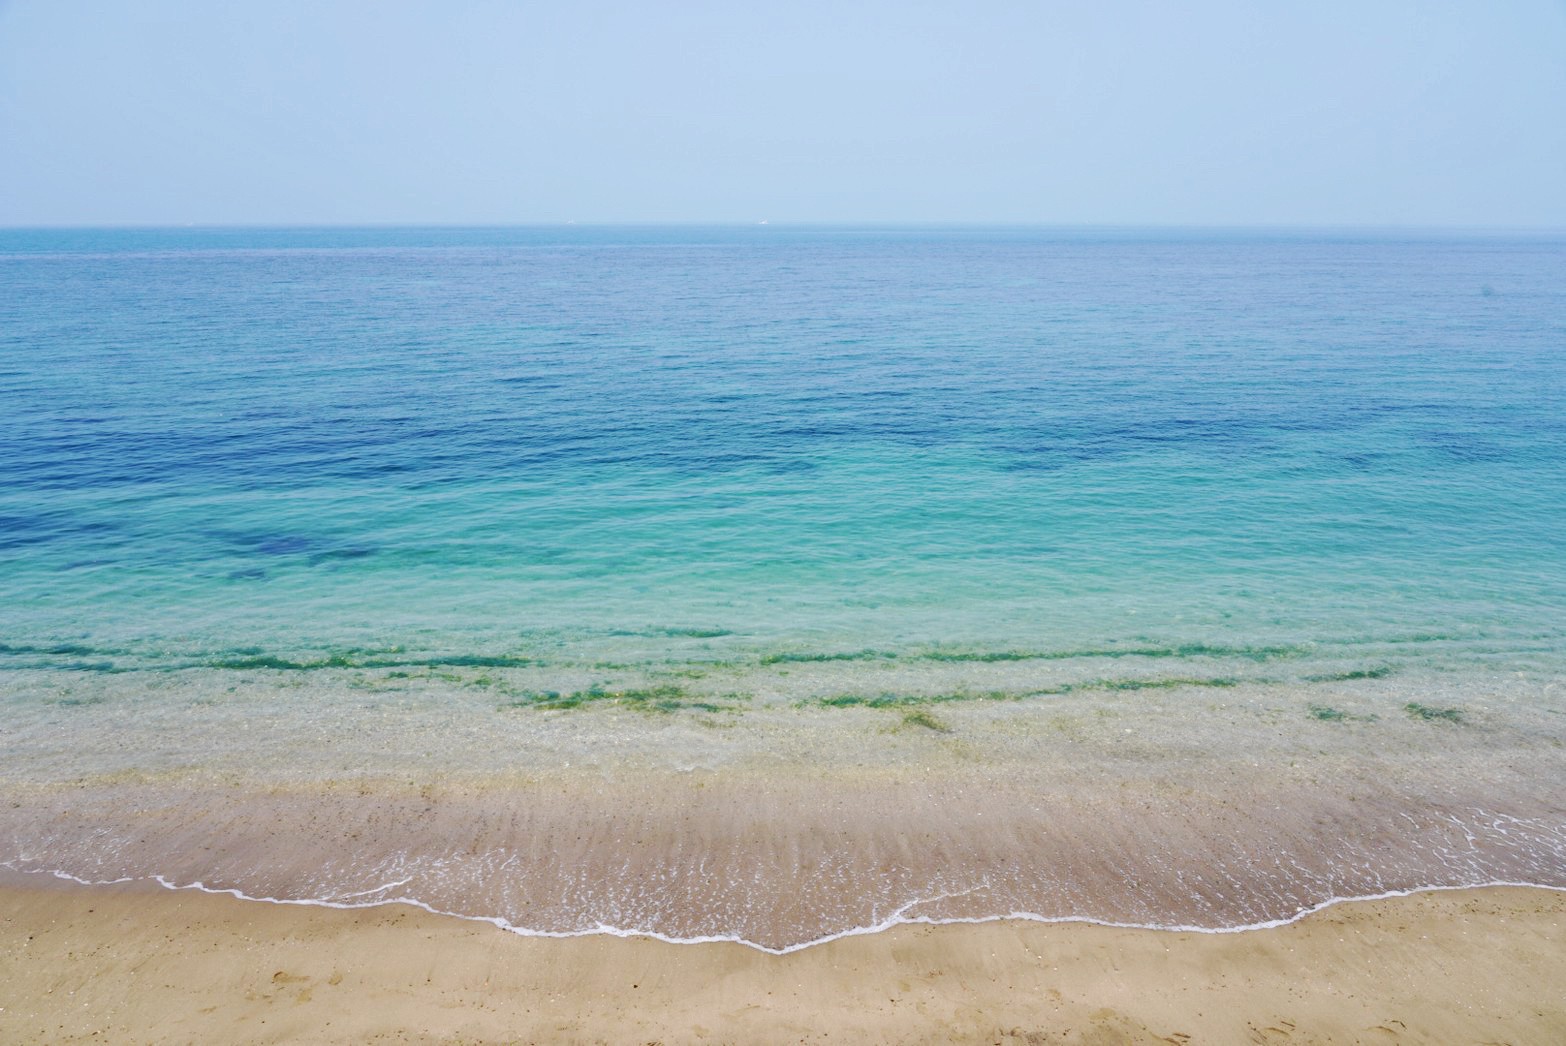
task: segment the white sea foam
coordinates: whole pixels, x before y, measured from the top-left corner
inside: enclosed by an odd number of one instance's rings
[[[601,924],[576,930],[545,930],[518,925],[501,916],[489,916],[443,910],[413,897],[388,897],[354,902],[346,898],[365,897],[407,884],[407,879],[333,898],[284,898],[249,894],[237,888],[211,887],[200,881],[179,883],[161,875],[92,880],[58,869],[27,869],[5,860],[0,866],[22,874],[46,875],[93,888],[148,881],[170,891],[193,891],[258,903],[343,910],[362,910],[403,904],[437,916],[487,924],[519,936],[553,939],[607,936],[625,939],[642,938],[676,945],[735,944],[778,957],[847,938],[877,934],[902,925],[976,925],[1012,921],[1052,924],[1084,924],[1109,928],[1218,935],[1243,933],[1285,927],[1316,913],[1342,904],[1375,901],[1432,893],[1491,888],[1524,888],[1566,893],[1566,886],[1524,881],[1490,880],[1459,884],[1428,885],[1352,896],[1332,897],[1302,908],[1287,917],[1227,926],[1122,922],[1082,916],[1048,916],[1026,911],[1013,911],[984,916],[939,918],[906,914],[912,909],[956,895],[944,894],[908,901],[880,922],[848,928],[782,947],[772,947],[735,935],[675,936],[648,929]]]

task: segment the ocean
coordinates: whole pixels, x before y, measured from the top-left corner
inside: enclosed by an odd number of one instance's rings
[[[731,939],[778,951],[914,919],[1047,918],[1225,930],[1268,924],[1344,897],[1500,881],[1566,887],[1566,241],[1543,236],[1050,229],[578,227],[484,229],[0,230],[0,767],[0,865],[96,882],[135,879],[299,903],[413,903],[527,932]]]

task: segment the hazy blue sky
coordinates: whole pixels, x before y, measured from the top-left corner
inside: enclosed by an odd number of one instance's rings
[[[1566,226],[1566,4],[1559,0],[1284,2],[786,2],[352,3],[0,0],[0,224],[666,221],[918,221],[1247,224],[1256,223]]]

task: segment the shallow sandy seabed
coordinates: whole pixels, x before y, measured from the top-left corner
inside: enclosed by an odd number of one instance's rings
[[[910,723],[902,709],[768,707],[710,726],[691,714],[656,716],[606,705],[563,713],[505,712],[489,702],[457,708],[458,696],[360,710],[337,691],[309,691],[327,720],[300,719],[277,686],[212,706],[127,691],[96,706],[37,706],[37,719],[9,726],[0,784],[0,866],[102,881],[156,876],[264,897],[367,903],[411,898],[443,912],[500,918],[536,930],[571,933],[604,925],[687,938],[738,938],[776,950],[902,919],[940,921],[1022,913],[1135,925],[1237,927],[1290,918],[1325,901],[1433,886],[1566,885],[1566,714],[1556,714],[1553,692],[1463,677],[1444,686],[1378,678],[1322,688],[1244,687],[1062,696],[1045,701],[953,701]],[[1407,714],[1412,699],[1463,710],[1458,721]],[[1328,701],[1337,719],[1312,715]]]
[[[1511,888],[1442,892],[1334,906],[1288,927],[1224,935],[1020,923],[898,928],[777,957],[732,944],[677,945],[602,937],[550,940],[520,936],[395,905],[356,911],[266,905],[189,892],[56,885],[10,875],[0,893],[0,1040],[8,1042],[299,1041],[620,1042],[969,1042],[982,1043],[1566,1042],[1566,892]]]

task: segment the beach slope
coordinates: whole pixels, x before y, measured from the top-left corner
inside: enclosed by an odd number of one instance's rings
[[[212,895],[135,887],[90,889],[10,875],[0,890],[0,1041],[160,1041],[763,1042],[1154,1043],[1221,1042],[1566,1042],[1566,892],[1510,888],[1442,892],[1338,905],[1281,928],[1232,934],[1202,934],[1009,921],[975,925],[913,926],[833,942],[781,957],[733,944],[671,945],[645,939],[524,937],[399,905],[352,911],[246,902]]]

